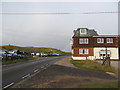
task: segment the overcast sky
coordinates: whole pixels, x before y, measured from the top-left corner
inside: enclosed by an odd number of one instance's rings
[[[70,41],[71,38],[73,34],[73,30],[77,29],[78,28],[87,28],[94,29],[99,33],[97,34],[106,35],[113,35],[118,34],[118,13],[102,13],[90,14],[86,14],[86,12],[118,12],[118,3],[116,2],[60,2],[43,2],[45,3],[39,2],[3,2],[2,5],[2,14],[3,12],[2,19],[2,37],[3,41],[2,44],[5,45],[12,44],[10,45],[26,46],[45,47],[49,47],[56,48],[62,50],[69,51],[71,50]]]

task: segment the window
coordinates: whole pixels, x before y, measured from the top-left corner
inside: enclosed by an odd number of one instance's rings
[[[97,43],[104,43],[104,38],[97,38]]]
[[[80,34],[86,34],[86,29],[80,29]]]
[[[79,54],[89,54],[89,50],[87,49],[79,49]]]
[[[100,56],[105,57],[106,57],[106,51],[104,50],[102,50],[98,53],[100,53]],[[107,51],[107,56],[110,57],[111,53],[110,51]]]
[[[113,43],[113,38],[107,38],[107,43]]]
[[[80,44],[88,44],[88,38],[80,38]]]

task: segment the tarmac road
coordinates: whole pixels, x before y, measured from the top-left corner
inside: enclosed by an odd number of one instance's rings
[[[37,60],[32,60],[20,63],[12,64],[8,65],[4,65],[2,68],[2,87],[3,89],[8,87],[26,78],[34,73],[36,73],[38,71],[43,69],[47,67],[47,66],[52,64],[60,59],[64,58],[65,57],[67,56],[61,56],[59,57],[47,57],[41,58]]]

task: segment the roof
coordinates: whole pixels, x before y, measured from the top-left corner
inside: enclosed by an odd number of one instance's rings
[[[92,36],[95,37],[119,37],[119,35],[100,35],[98,36]]]
[[[74,36],[72,37],[85,37],[98,36],[97,32],[93,29],[83,28],[79,28],[76,30],[74,30]],[[86,29],[87,31],[87,33],[85,34],[80,34],[80,29]]]
[[[94,30],[88,30],[88,35],[91,36],[98,36],[97,32]]]

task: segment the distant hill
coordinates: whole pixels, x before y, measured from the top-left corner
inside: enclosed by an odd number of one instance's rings
[[[66,52],[56,49],[52,48],[40,47],[23,47],[10,45],[6,45],[4,46],[0,46],[0,48],[4,50],[4,49],[7,50],[20,50],[28,52],[37,52],[50,53],[58,53],[64,55],[71,55],[71,52]]]

